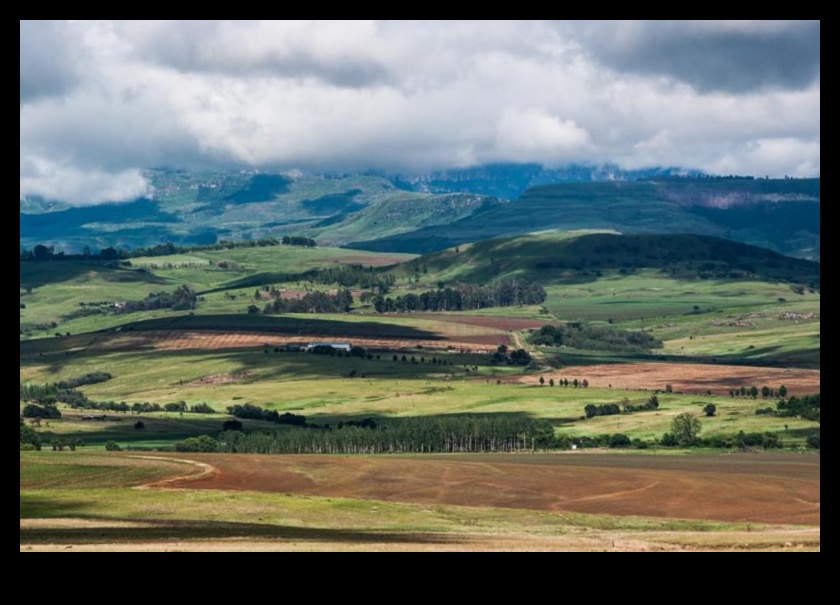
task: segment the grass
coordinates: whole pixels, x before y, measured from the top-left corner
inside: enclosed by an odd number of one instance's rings
[[[660,393],[660,410],[582,420],[584,405],[628,402],[637,406],[648,399],[650,392],[537,386],[538,374],[529,379],[532,384],[496,383],[498,379],[522,375],[519,369],[482,366],[467,373],[464,365],[480,358],[441,354],[453,364],[444,366],[395,362],[386,353],[381,360],[339,359],[296,353],[265,353],[261,350],[233,349],[217,351],[137,351],[79,354],[57,365],[42,365],[37,358],[22,368],[20,379],[39,383],[53,382],[95,371],[107,371],[115,377],[110,381],[81,388],[93,400],[165,403],[185,401],[190,405],[205,403],[223,413],[229,405],[246,402],[268,408],[300,414],[319,424],[372,416],[391,417],[464,413],[516,413],[549,420],[563,433],[572,436],[622,432],[633,438],[651,439],[669,431],[672,417],[686,410],[700,415],[703,406],[710,401],[718,406],[718,417],[703,421],[703,436],[759,431],[780,432],[787,444],[804,444],[805,436],[785,432],[814,426],[813,422],[754,414],[756,409],[774,405],[769,401]],[[122,423],[104,424],[66,420],[52,425],[51,431],[70,434],[100,445],[110,439],[148,447],[203,433],[215,434],[221,429],[222,417],[178,416],[147,418],[147,430],[138,435],[132,428],[135,417],[128,414]],[[198,379],[217,376],[233,376],[231,382],[203,382]]]

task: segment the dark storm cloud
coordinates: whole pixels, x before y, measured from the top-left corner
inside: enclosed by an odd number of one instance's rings
[[[74,87],[80,81],[82,57],[63,24],[53,21],[42,21],[20,20],[20,104],[43,97],[59,96]]]
[[[132,41],[136,57],[186,72],[216,73],[244,77],[313,78],[341,87],[361,87],[380,84],[388,80],[388,70],[364,47],[376,33],[374,22],[366,21],[164,21],[117,24],[115,29]]]
[[[564,31],[568,31],[582,43],[585,52],[617,70],[670,77],[693,86],[699,91],[724,91],[740,93],[767,88],[803,89],[809,86],[820,74],[820,20],[812,21],[618,21],[588,22],[584,27],[572,29],[567,23],[563,25]]]

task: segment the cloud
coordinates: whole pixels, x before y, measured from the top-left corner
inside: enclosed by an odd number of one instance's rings
[[[30,21],[20,20],[20,104],[41,98],[62,95],[78,84],[81,80],[85,58],[78,41],[73,39],[73,34],[61,22],[51,21]]]
[[[737,166],[776,176],[819,170],[820,92],[819,69],[819,22],[720,21],[682,22],[557,22],[531,21],[126,21],[21,22],[21,93],[20,116],[21,196],[46,191],[60,198],[83,202],[82,174],[91,173],[89,200],[101,200],[103,189],[128,199],[143,188],[133,178],[149,166],[253,167],[262,169],[359,170],[374,168],[412,172],[501,161],[617,163],[629,167],[675,165],[712,171]],[[45,170],[24,171],[24,157],[68,172],[67,190]],[[771,140],[805,154],[769,153]],[[110,173],[118,187],[101,186]]]
[[[27,196],[39,196],[48,200],[60,200],[73,205],[87,205],[115,201],[133,200],[142,197],[150,197],[153,191],[139,170],[123,170],[115,173],[89,169],[81,170],[68,163],[57,163],[50,159],[35,156],[21,157],[21,199]]]
[[[566,161],[585,151],[589,141],[589,136],[586,130],[577,125],[574,120],[563,120],[539,110],[507,111],[500,121],[496,140],[496,147],[501,159],[525,161],[541,161],[550,156],[557,162]]]
[[[722,91],[741,93],[764,88],[804,88],[809,86],[820,74],[820,21],[598,21],[561,23],[561,29],[580,41],[586,53],[616,70],[669,77],[691,85],[701,92]]]

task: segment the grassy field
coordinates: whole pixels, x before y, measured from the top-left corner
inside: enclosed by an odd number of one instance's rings
[[[671,278],[652,268],[568,282],[562,275],[545,283],[548,298],[543,305],[485,309],[463,313],[379,314],[357,302],[351,314],[247,315],[257,283],[273,285],[269,276],[349,263],[378,266],[413,258],[333,249],[304,249],[279,246],[134,259],[130,270],[83,262],[21,263],[20,382],[43,385],[96,372],[109,372],[111,380],[79,387],[93,401],[208,404],[217,414],[107,413],[102,421],[83,418],[94,413],[59,405],[63,417],[35,426],[48,450],[51,440],[84,441],[75,452],[21,452],[21,549],[168,550],[735,550],[819,550],[819,530],[808,532],[719,521],[652,520],[645,517],[479,508],[443,501],[433,504],[364,498],[353,492],[324,497],[278,493],[151,489],[134,488],[205,468],[181,461],[156,461],[102,452],[110,440],[129,450],[171,449],[176,442],[204,434],[218,436],[231,405],[246,403],[306,416],[310,423],[334,425],[353,420],[465,414],[512,414],[550,421],[556,434],[573,438],[620,433],[653,444],[683,411],[700,417],[703,437],[767,431],[779,435],[788,451],[804,452],[807,438],[820,435],[819,422],[755,413],[776,403],[774,399],[731,398],[725,393],[737,386],[787,386],[792,395],[819,392],[820,344],[820,293],[779,281]],[[531,346],[528,332],[544,324],[583,321],[621,329],[649,331],[665,345],[646,354]],[[79,303],[141,299],[152,292],[171,291],[183,283],[202,293],[195,311],[155,311],[118,315]],[[431,265],[418,272],[412,263],[399,267],[391,296],[435,288],[477,268]],[[365,346],[372,358],[341,358],[283,351],[283,346],[326,340]],[[661,404],[657,410],[584,419],[586,404],[643,405],[655,391]],[[534,362],[528,367],[493,364],[491,354],[499,344],[530,349]],[[589,389],[547,385],[564,378],[590,381]],[[288,291],[329,290],[336,286],[283,283]],[[244,421],[246,431],[277,427],[261,421]],[[718,407],[714,418],[701,415],[709,402]],[[654,446],[648,453],[672,452]]]

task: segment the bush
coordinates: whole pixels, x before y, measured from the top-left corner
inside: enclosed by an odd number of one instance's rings
[[[23,410],[23,418],[42,419],[50,419],[61,418],[61,412],[53,405],[46,405],[42,406],[34,404],[27,404]]]
[[[241,432],[243,429],[243,423],[239,421],[234,419],[230,419],[223,423],[223,431],[237,431]]]
[[[820,449],[820,436],[812,435],[814,436],[809,436],[807,439],[807,445],[812,448],[816,449]]]
[[[109,440],[105,445],[105,450],[111,452],[117,452],[122,451],[122,449],[119,444],[112,440]]]
[[[627,448],[631,447],[632,443],[630,439],[627,435],[618,433],[619,434],[614,434],[610,437],[609,444],[609,448]]]
[[[177,442],[175,445],[175,451],[179,452],[194,453],[212,453],[218,451],[219,443],[214,439],[206,435],[203,435],[196,438],[189,438],[181,442]]]
[[[716,408],[715,404],[709,403],[703,409],[703,411],[707,417],[712,417],[714,416],[716,412]]]
[[[36,431],[24,424],[21,419],[20,430],[20,441],[21,451],[30,450],[41,450],[41,437]]]
[[[143,430],[146,428],[144,422],[140,421],[138,421],[134,424],[134,428],[136,431]]]

